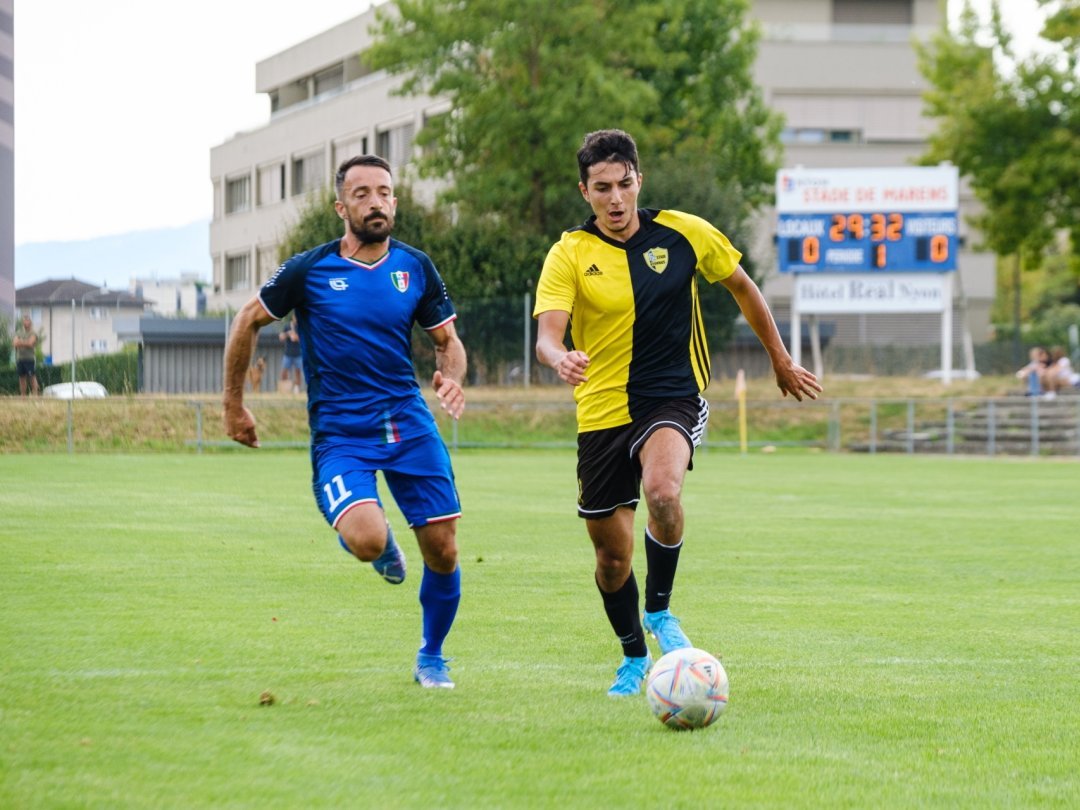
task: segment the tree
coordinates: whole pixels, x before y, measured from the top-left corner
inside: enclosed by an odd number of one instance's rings
[[[1077,57],[1080,40],[1080,0],[1038,0],[1051,12],[1043,32],[1044,43],[1057,46],[1018,60],[995,0],[988,25],[984,25],[966,1],[955,33],[945,23],[928,45],[918,46],[921,70],[931,86],[924,98],[927,116],[938,119],[939,127],[931,136],[924,162],[952,161],[968,180],[984,211],[973,219],[988,245],[999,257],[1013,256],[1015,354],[1019,355],[1020,269],[1038,267],[1063,230],[1071,235],[1070,263],[1074,273],[1080,273],[1080,86],[1077,75]]]
[[[13,333],[13,328],[5,316],[0,314],[0,367],[7,367],[11,365],[11,360],[14,356]]]
[[[756,32],[743,24],[747,0],[592,0],[473,0],[465,6],[455,0],[398,0],[396,12],[380,11],[376,42],[364,57],[372,66],[403,75],[401,93],[448,97],[453,111],[433,119],[417,137],[424,151],[419,163],[421,175],[449,181],[443,200],[455,204],[463,217],[495,217],[511,223],[516,230],[552,237],[587,213],[575,189],[578,178],[573,157],[586,131],[619,125],[634,134],[643,152],[644,171],[661,156],[682,154],[709,161],[696,167],[695,183],[719,183],[736,188],[743,203],[737,221],[767,198],[777,164],[779,120],[763,103],[750,74],[756,51]]]

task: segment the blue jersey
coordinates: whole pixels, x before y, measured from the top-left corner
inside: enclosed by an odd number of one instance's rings
[[[421,393],[412,359],[411,340],[413,323],[431,331],[457,318],[443,282],[430,259],[423,252],[391,238],[388,253],[372,265],[341,257],[338,239],[288,259],[262,287],[258,297],[269,315],[279,319],[295,309],[299,326],[304,373],[308,391],[309,423],[314,444],[336,436],[371,445],[389,444],[438,431]]]

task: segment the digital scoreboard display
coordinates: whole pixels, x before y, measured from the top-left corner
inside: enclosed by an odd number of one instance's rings
[[[784,169],[777,175],[777,245],[780,271],[797,273],[955,271],[958,246],[958,178],[955,166],[872,169]]]

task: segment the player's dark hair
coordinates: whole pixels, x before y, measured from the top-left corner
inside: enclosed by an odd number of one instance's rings
[[[385,159],[376,155],[359,155],[346,159],[339,167],[335,176],[335,188],[338,199],[341,199],[342,192],[346,175],[350,169],[356,166],[374,166],[386,170],[392,177],[392,173],[390,165]]]
[[[640,174],[638,151],[634,139],[624,131],[616,129],[607,129],[588,133],[585,137],[577,155],[580,179],[583,184],[587,184],[589,169],[594,165],[605,162],[622,163],[633,170],[636,174]]]

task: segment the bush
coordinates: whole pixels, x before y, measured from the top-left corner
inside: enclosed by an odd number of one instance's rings
[[[76,381],[93,381],[102,384],[110,394],[132,394],[138,392],[138,355],[136,346],[118,353],[76,360]],[[54,384],[71,381],[71,363],[59,365],[46,365],[38,360],[35,372],[41,389]],[[15,367],[0,370],[0,394],[16,396],[19,392],[18,377]]]

